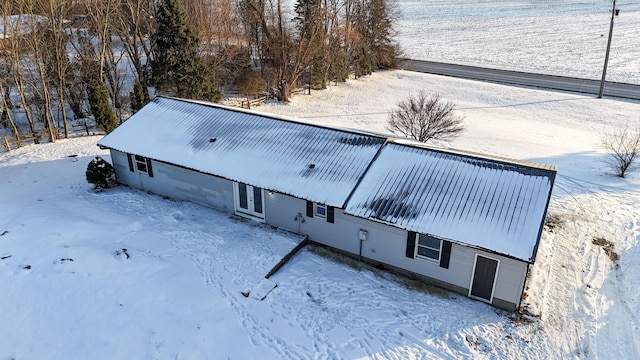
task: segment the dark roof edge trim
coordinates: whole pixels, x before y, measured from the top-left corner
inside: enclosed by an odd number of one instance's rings
[[[536,258],[541,237],[543,231],[550,202],[553,190],[556,174],[554,173],[550,178],[550,190],[545,204],[544,211],[541,222],[539,228],[536,242],[531,256],[530,263],[534,263]]]

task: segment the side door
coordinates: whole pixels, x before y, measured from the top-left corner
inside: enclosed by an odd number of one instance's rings
[[[264,202],[263,189],[259,187],[256,187],[242,183],[234,183],[235,212],[239,215],[263,221],[265,217],[264,212]]]
[[[495,284],[499,266],[499,260],[476,254],[473,274],[469,293],[469,297],[491,303],[492,301]]]

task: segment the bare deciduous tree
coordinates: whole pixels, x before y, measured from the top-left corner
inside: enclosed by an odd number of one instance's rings
[[[90,24],[90,33],[97,40],[96,53],[98,61],[98,72],[108,88],[114,107],[121,108],[121,91],[123,80],[119,65],[123,58],[123,53],[113,41],[113,32],[118,20],[117,16],[123,12],[120,2],[116,0],[89,0],[86,7]]]
[[[47,79],[44,56],[46,47],[45,38],[43,34],[46,26],[39,24],[39,19],[32,15],[29,19],[32,31],[29,35],[24,37],[33,54],[33,62],[35,66],[35,74],[33,86],[33,103],[36,113],[39,113],[39,118],[43,123],[48,133],[49,141],[54,143],[58,136],[58,130],[55,126],[52,104],[52,100],[51,93]]]
[[[133,67],[140,82],[146,86],[148,82],[148,60],[151,56],[151,43],[148,39],[154,28],[153,15],[155,12],[155,2],[152,0],[122,0],[117,13],[114,28],[114,32],[118,35]]]
[[[37,129],[29,105],[28,97],[29,89],[27,77],[31,77],[31,72],[26,65],[31,58],[29,48],[23,38],[21,30],[21,24],[28,24],[28,20],[24,19],[29,16],[24,14],[25,1],[13,0],[9,4],[5,3],[5,7],[3,7],[4,27],[3,55],[5,55],[7,76],[9,84],[13,81],[13,85],[20,98],[20,103],[24,116],[28,123],[30,132],[36,135]],[[10,13],[7,9],[14,9],[19,15],[15,15],[13,21],[7,21],[7,17]],[[36,137],[36,143],[40,142]]]
[[[2,113],[0,120],[0,127],[6,122],[10,125],[16,139],[17,145],[19,147],[21,146],[21,142],[20,133],[18,128],[15,123],[11,114],[9,103],[8,95],[0,93],[0,98],[2,98],[2,103],[0,104],[3,108]]]
[[[47,131],[49,139],[52,143],[57,139],[58,131],[55,127],[52,105],[52,100],[43,57],[47,47],[44,34],[47,28],[42,16],[34,15],[38,13],[35,0],[21,0],[14,3],[19,12],[27,31],[16,28],[12,37],[21,48],[20,54],[16,54],[16,63],[21,69],[14,72],[14,76],[19,79],[20,84],[18,88],[23,98],[23,108],[31,107],[32,114],[36,115],[35,119],[41,122]],[[25,101],[24,96],[25,84],[27,92],[30,96],[29,101]]]
[[[398,108],[390,113],[387,129],[392,132],[404,135],[422,142],[427,142],[431,140],[449,141],[458,136],[464,131],[463,121],[464,117],[456,113],[454,104],[452,102],[443,100],[439,94],[427,95],[423,90],[416,96],[411,96],[406,100],[402,101],[397,104]]]
[[[640,155],[640,128],[631,128],[628,126],[616,130],[603,136],[602,141],[603,148],[608,152],[606,162],[611,168],[617,176],[624,178],[628,172],[632,172],[638,168],[637,160]]]
[[[41,7],[36,9],[41,13],[46,14],[47,19],[45,25],[47,28],[42,30],[42,37],[43,45],[40,50],[44,52],[42,56],[46,71],[47,79],[52,85],[57,94],[61,116],[63,122],[65,138],[69,138],[70,134],[67,118],[65,91],[68,85],[70,64],[68,57],[67,44],[70,30],[66,24],[65,18],[69,16],[71,8],[73,4],[70,0],[51,0],[37,4]]]

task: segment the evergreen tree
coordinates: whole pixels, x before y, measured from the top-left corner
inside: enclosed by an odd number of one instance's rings
[[[92,184],[94,184],[94,189],[99,190],[113,187],[117,185],[116,178],[115,170],[113,166],[100,157],[98,156],[88,164],[87,169],[85,173],[87,181]]]
[[[298,41],[306,46],[310,59],[305,76],[309,86],[317,89],[326,88],[326,75],[325,73],[327,66],[325,59],[327,55],[327,48],[326,43],[328,40],[326,33],[327,24],[325,24],[325,11],[322,7],[320,0],[297,0],[294,9],[296,15],[293,20],[296,24],[296,28],[298,32]]]
[[[380,69],[392,68],[396,66],[396,57],[398,53],[398,46],[392,41],[393,29],[393,23],[394,11],[391,3],[385,0],[369,0],[367,15],[367,26],[368,42],[371,54],[371,65],[375,68],[382,68]]]
[[[150,96],[147,87],[142,84],[137,78],[134,83],[133,91],[130,94],[131,108],[134,113],[141,109],[145,105],[150,101]]]
[[[297,23],[297,27],[302,37],[308,37],[312,32],[312,28],[320,25],[322,21],[320,10],[320,0],[297,0],[294,9],[296,15],[293,20]]]
[[[157,11],[156,22],[156,29],[152,37],[154,48],[151,64],[152,71],[151,82],[161,92],[168,92],[179,97],[212,101],[219,101],[221,95],[215,88],[212,82],[209,67],[200,55],[198,51],[200,41],[187,24],[186,15],[182,8],[179,0],[163,0]]]
[[[115,114],[109,105],[109,92],[102,80],[95,77],[90,80],[89,81],[87,89],[88,95],[88,99],[91,110],[97,124],[103,127],[106,133],[110,133],[112,131],[119,125]]]
[[[358,34],[358,40],[353,48],[352,57],[352,62],[355,67],[356,72],[356,76],[366,75],[370,74],[376,69],[395,68],[395,59],[398,53],[398,46],[392,41],[394,12],[393,3],[386,0],[360,0],[355,3],[352,21],[352,25]]]

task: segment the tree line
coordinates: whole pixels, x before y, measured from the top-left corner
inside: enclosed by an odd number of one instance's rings
[[[393,39],[393,24],[396,8],[392,0],[39,0],[4,0],[0,8],[0,93],[2,113],[0,124],[18,134],[25,125],[31,133],[44,128],[50,141],[55,141],[60,131],[65,138],[70,136],[69,119],[91,116],[108,132],[116,127],[119,121],[149,101],[148,87],[154,87],[157,93],[202,100],[219,101],[223,91],[233,89],[253,97],[268,91],[282,101],[288,101],[291,91],[302,83],[317,89],[324,88],[332,81],[338,82],[369,74],[374,70],[394,67],[399,48]]]

